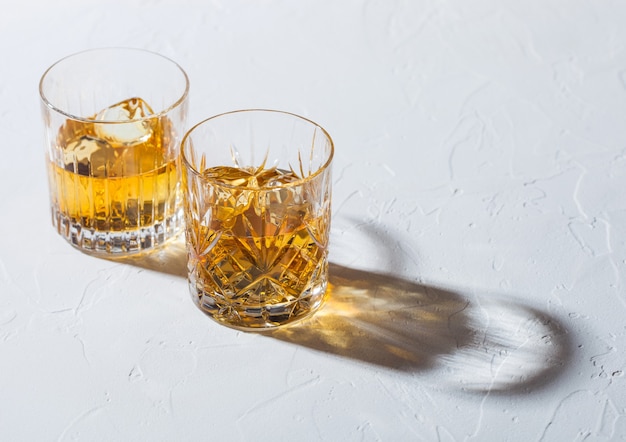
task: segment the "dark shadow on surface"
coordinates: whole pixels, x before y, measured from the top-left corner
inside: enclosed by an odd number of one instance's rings
[[[270,335],[277,339],[335,355],[405,372],[421,372],[435,369],[446,386],[472,392],[510,393],[534,390],[552,381],[566,365],[570,352],[567,334],[561,325],[544,313],[509,300],[497,300],[489,296],[479,302],[469,300],[460,294],[447,290],[414,283],[392,276],[351,269],[337,265],[331,265],[330,273],[331,289],[327,304],[311,318],[289,327],[273,331]]]
[[[567,331],[557,320],[544,312],[523,304],[518,298],[506,298],[490,293],[473,293],[471,297],[458,291],[421,284],[382,272],[371,272],[331,263],[329,296],[325,306],[312,317],[294,325],[266,333],[267,336],[329,354],[405,373],[435,373],[438,386],[470,392],[495,394],[521,393],[535,390],[551,383],[565,370],[571,357],[571,345]],[[161,248],[148,253],[114,260],[150,270],[187,278],[185,239],[181,236]],[[334,244],[342,248],[346,257],[359,257],[355,244],[369,243],[385,263],[393,255],[392,267],[406,269],[396,246],[399,240],[389,233],[377,231],[372,225],[356,224],[360,238],[349,235],[335,239]]]
[[[462,313],[467,307],[467,301],[452,292],[430,288],[394,277],[357,270],[330,264],[330,287],[326,305],[311,318],[289,327],[272,332],[273,337],[326,352],[389,368],[407,371],[422,370],[433,366],[438,355],[449,353],[456,348],[465,344],[466,337],[461,333],[449,333],[451,324],[461,329],[465,327],[465,320]]]

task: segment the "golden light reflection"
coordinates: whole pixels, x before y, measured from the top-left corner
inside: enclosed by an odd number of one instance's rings
[[[395,369],[408,370],[430,367],[438,354],[450,352],[459,345],[460,337],[449,332],[449,320],[466,307],[467,301],[450,292],[429,288],[415,283],[384,275],[380,275],[333,265],[331,269],[331,285],[326,305],[312,317],[293,326],[271,332],[275,338],[307,346],[319,350]],[[457,320],[464,319],[460,315]]]
[[[330,281],[326,304],[313,316],[293,325],[264,333],[274,338],[340,357],[403,372],[436,373],[438,387],[457,389],[469,392],[525,392],[548,383],[566,366],[570,351],[568,333],[556,320],[543,312],[524,305],[513,299],[504,299],[486,294],[469,297],[453,291],[420,284],[393,276],[358,270],[330,264]],[[182,238],[177,238],[166,247],[141,255],[115,260],[186,278],[186,252]]]
[[[565,364],[569,349],[566,331],[554,320],[541,312],[510,300],[498,300],[494,297],[474,297],[470,299],[452,291],[421,285],[392,276],[373,273],[332,265],[330,272],[332,283],[326,305],[312,317],[292,326],[272,331],[270,335],[275,338],[335,355],[406,372],[434,370],[443,375],[441,385],[471,392],[523,391],[537,387],[551,380]]]

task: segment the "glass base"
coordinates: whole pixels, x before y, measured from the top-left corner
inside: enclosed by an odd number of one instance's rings
[[[153,225],[135,230],[113,231],[100,231],[85,227],[78,223],[74,222],[63,213],[52,207],[52,222],[57,232],[73,246],[85,253],[97,255],[118,256],[132,255],[153,249],[165,243],[176,236],[182,231],[183,223],[182,209],[176,212],[173,216]]]
[[[244,331],[259,331],[270,330],[296,323],[311,316],[322,307],[326,299],[327,291],[327,281],[325,280],[305,291],[297,300],[279,304],[256,306],[248,306],[242,305],[232,306],[219,301],[217,296],[204,292],[190,277],[189,286],[190,292],[199,308],[211,318],[221,324],[232,328]]]

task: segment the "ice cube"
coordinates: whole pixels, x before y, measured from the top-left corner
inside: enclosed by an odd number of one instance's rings
[[[144,142],[149,139],[152,134],[152,126],[150,120],[145,118],[154,114],[154,113],[148,104],[140,98],[131,98],[111,106],[99,112],[95,117],[95,131],[96,135],[114,145],[128,146]]]
[[[119,153],[113,171],[117,176],[125,176],[136,175],[151,172],[163,166],[166,160],[161,151],[155,148],[155,146],[149,143],[145,143],[129,147],[116,149]]]
[[[245,169],[225,166],[217,166],[204,170],[203,175],[207,178],[226,185],[236,187],[256,187],[256,181],[254,178],[253,172]]]
[[[271,169],[265,169],[257,173],[256,175],[259,186],[270,187],[274,187],[296,182],[301,179],[291,171],[277,168]]]
[[[86,176],[90,176],[98,178],[105,178],[111,175],[110,172],[119,154],[117,149],[113,148],[108,142],[88,135],[84,135],[77,139],[68,143],[64,150],[64,155],[65,169],[71,172]]]

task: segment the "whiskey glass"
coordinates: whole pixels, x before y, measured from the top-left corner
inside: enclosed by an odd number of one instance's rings
[[[183,139],[181,151],[189,288],[197,305],[216,321],[231,327],[247,330],[273,329],[306,318],[321,307],[326,297],[328,282],[328,252],[331,209],[331,166],[334,150],[333,140],[322,127],[307,119],[288,112],[259,109],[227,112],[204,120],[189,130]]]
[[[182,231],[183,218],[179,168],[177,162],[187,113],[189,82],[185,71],[173,61],[156,53],[134,48],[99,48],[71,55],[56,62],[42,76],[39,87],[45,131],[45,141],[52,223],[57,232],[73,246],[89,254],[122,256],[149,250],[166,242]]]

